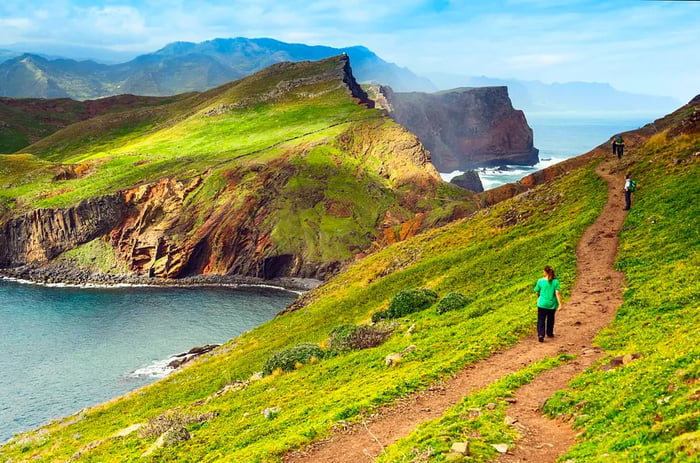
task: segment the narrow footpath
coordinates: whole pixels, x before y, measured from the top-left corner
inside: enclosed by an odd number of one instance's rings
[[[438,418],[468,395],[487,386],[502,377],[515,372],[532,363],[564,352],[575,355],[576,359],[539,376],[533,382],[517,390],[515,403],[509,406],[507,413],[513,419],[521,437],[514,447],[500,457],[499,462],[553,462],[575,443],[575,433],[568,424],[545,418],[540,412],[540,407],[555,391],[565,388],[570,380],[596,362],[604,353],[591,344],[599,331],[610,323],[622,301],[624,276],[613,268],[618,246],[618,234],[622,227],[626,213],[623,209],[622,175],[613,173],[615,162],[608,159],[599,165],[597,172],[608,184],[608,200],[600,216],[584,233],[577,247],[577,264],[578,276],[569,297],[558,314],[554,338],[539,344],[534,333],[508,349],[467,367],[455,376],[427,390],[405,398],[383,409],[368,421],[351,427],[302,451],[292,452],[285,457],[284,463],[320,462],[335,463],[350,463],[371,462],[389,445],[408,434],[424,421]]]

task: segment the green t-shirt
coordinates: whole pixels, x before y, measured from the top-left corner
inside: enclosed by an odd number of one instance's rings
[[[560,284],[558,279],[554,279],[550,282],[547,278],[540,278],[537,282],[534,288],[534,292],[539,294],[538,302],[537,304],[539,308],[550,309],[558,309],[558,301],[556,295],[556,291],[560,291]]]

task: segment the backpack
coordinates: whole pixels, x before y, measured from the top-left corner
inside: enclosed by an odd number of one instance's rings
[[[631,192],[635,192],[637,187],[637,181],[635,180],[630,180],[629,191]]]

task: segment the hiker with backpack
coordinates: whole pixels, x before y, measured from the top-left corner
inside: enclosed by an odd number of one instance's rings
[[[630,210],[631,206],[631,197],[632,193],[636,191],[637,184],[636,180],[631,179],[630,174],[626,174],[624,187],[625,205],[624,210]]]
[[[545,335],[551,338],[555,336],[553,331],[555,319],[555,314],[556,310],[561,308],[562,305],[559,280],[556,277],[554,270],[551,266],[547,265],[543,268],[544,277],[539,279],[534,287],[534,291],[538,296],[538,303],[537,301],[538,313],[537,330],[539,342],[544,342]]]
[[[623,154],[624,148],[624,141],[621,135],[617,135],[612,143],[612,149],[613,155],[617,155],[618,159],[621,159]]]

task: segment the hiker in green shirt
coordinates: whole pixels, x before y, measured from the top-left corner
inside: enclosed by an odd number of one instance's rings
[[[538,280],[534,288],[534,292],[538,294],[538,320],[537,325],[538,341],[543,343],[545,335],[550,338],[554,336],[553,330],[554,326],[556,309],[561,308],[562,303],[560,289],[560,284],[552,267],[548,265],[544,267],[544,277]]]

